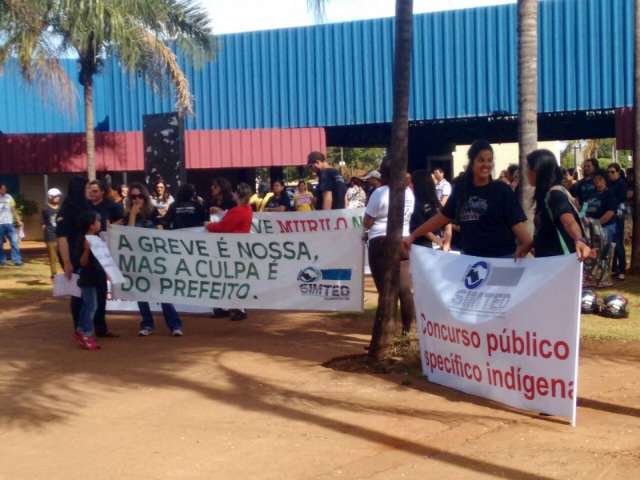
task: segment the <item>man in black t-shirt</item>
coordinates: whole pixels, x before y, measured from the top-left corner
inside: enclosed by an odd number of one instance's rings
[[[92,206],[93,210],[100,215],[101,225],[101,231],[107,231],[108,225],[120,223],[124,220],[124,210],[122,205],[118,204],[107,198],[105,198],[106,186],[103,181],[97,180],[89,182],[87,190],[87,197]]]
[[[341,174],[329,165],[324,154],[320,152],[311,152],[308,157],[307,164],[310,169],[318,175],[318,185],[316,189],[316,210],[322,210],[341,209],[345,208],[345,198],[347,187]]]

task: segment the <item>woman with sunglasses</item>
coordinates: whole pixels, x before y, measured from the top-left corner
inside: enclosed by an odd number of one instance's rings
[[[129,197],[128,226],[132,227],[147,228],[161,228],[160,217],[158,210],[153,205],[148,191],[146,187],[139,183],[134,183],[129,186]],[[172,304],[162,303],[161,306],[166,324],[170,331],[172,336],[179,337],[183,335],[181,320]],[[138,302],[138,306],[142,317],[141,328],[137,335],[145,337],[151,335],[154,330],[154,320],[148,302]]]

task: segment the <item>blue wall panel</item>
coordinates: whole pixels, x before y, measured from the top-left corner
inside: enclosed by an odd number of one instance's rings
[[[197,114],[187,120],[187,129],[283,128],[388,123],[392,115],[393,18],[221,36],[218,58],[199,69],[180,59],[191,84]],[[515,5],[491,7],[416,15],[410,108],[412,121],[474,117],[517,112],[517,13]],[[632,105],[633,43],[633,0],[541,0],[539,24],[539,107],[542,113],[612,108]],[[172,111],[174,100],[170,95],[158,93],[146,84],[142,76],[123,72],[115,59],[110,59],[95,81],[95,119],[100,128],[112,131],[141,130],[143,114]],[[45,103],[35,89],[24,82],[14,66],[8,65],[0,80],[0,131],[11,133],[77,132],[83,130],[83,109],[79,85],[75,116],[57,109],[50,98]],[[77,66],[73,60],[64,61],[71,78],[77,79]]]

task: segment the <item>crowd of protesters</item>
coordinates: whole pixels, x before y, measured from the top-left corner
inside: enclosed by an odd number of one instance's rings
[[[93,350],[100,348],[95,337],[119,337],[108,326],[106,319],[107,276],[91,252],[86,236],[106,231],[109,226],[118,224],[132,227],[171,230],[204,226],[211,233],[250,233],[253,212],[309,211],[314,210],[345,208],[347,187],[339,172],[331,167],[322,153],[312,152],[308,159],[308,168],[319,177],[314,195],[305,181],[300,181],[294,194],[289,195],[282,180],[273,179],[270,191],[261,185],[256,193],[247,183],[240,183],[234,188],[227,178],[217,178],[212,181],[208,201],[199,196],[192,184],[181,184],[174,199],[167,184],[162,178],[155,181],[150,188],[141,182],[112,188],[101,180],[88,181],[82,177],[75,177],[70,181],[64,201],[59,189],[51,189],[48,193],[48,203],[42,214],[42,226],[50,258],[52,278],[57,270],[58,257],[66,277],[70,279],[77,275],[81,296],[71,298],[70,309],[74,327],[74,338],[84,349]],[[11,228],[0,225],[9,234],[14,235],[15,204],[2,185],[0,192],[0,213]],[[182,321],[174,306],[163,302],[161,308],[165,322],[172,336],[179,337],[183,335]],[[141,319],[138,335],[145,338],[154,332],[155,325],[149,302],[138,302]],[[213,316],[241,320],[247,319],[247,313],[240,309],[227,311],[215,308]],[[14,263],[21,264],[21,258],[12,251]]]
[[[521,258],[531,254],[537,257],[574,254],[582,261],[592,256],[592,248],[586,236],[584,217],[601,225],[606,245],[615,243],[614,274],[623,281],[626,267],[624,241],[627,206],[633,192],[621,166],[614,162],[603,171],[595,159],[587,159],[583,166],[583,179],[577,180],[575,171],[562,169],[553,153],[547,150],[536,150],[528,155],[526,176],[535,190],[533,201],[533,236],[527,227],[527,217],[517,197],[521,172],[514,164],[493,180],[494,156],[492,145],[480,139],[469,147],[467,169],[450,184],[442,168],[414,171],[406,183],[403,222],[403,249],[400,261],[398,295],[404,333],[409,331],[415,317],[408,257],[412,244],[488,258]],[[368,259],[376,289],[381,292],[385,265],[390,169],[388,160],[362,178],[354,177],[346,184],[339,171],[332,168],[323,153],[313,152],[308,156],[308,167],[318,178],[314,192],[303,179],[291,193],[281,179],[273,179],[270,185],[261,183],[255,192],[246,182],[234,186],[225,178],[213,179],[207,201],[198,195],[192,184],[182,184],[173,198],[165,181],[159,179],[150,187],[139,182],[112,189],[102,182],[76,177],[71,180],[64,202],[59,189],[49,189],[47,207],[43,210],[42,225],[54,276],[58,255],[67,278],[77,273],[81,297],[72,297],[70,306],[76,340],[84,349],[99,349],[95,337],[118,337],[108,327],[106,319],[107,278],[91,252],[85,236],[103,233],[111,223],[143,228],[177,229],[205,226],[207,231],[217,233],[250,233],[253,212],[278,212],[357,208],[365,208],[363,223],[368,247]],[[0,233],[15,239],[16,208],[4,185],[0,185]],[[171,336],[183,336],[182,320],[172,304],[161,304],[162,312]],[[138,302],[141,319],[139,336],[150,336],[155,330],[154,320],[148,302]],[[247,318],[246,311],[214,309],[214,316],[242,320]],[[12,245],[12,261],[21,265],[19,253]]]

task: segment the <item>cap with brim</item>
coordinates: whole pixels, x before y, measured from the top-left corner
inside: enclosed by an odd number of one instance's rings
[[[363,177],[363,180],[376,179],[380,180],[381,179],[381,175],[379,171],[378,170],[374,170],[370,172]]]
[[[47,196],[51,198],[59,196],[62,196],[62,192],[58,189],[56,188],[52,188],[47,191]]]

